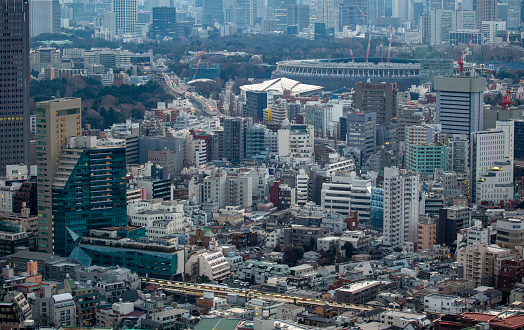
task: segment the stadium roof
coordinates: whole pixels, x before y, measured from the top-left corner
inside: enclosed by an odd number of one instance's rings
[[[285,78],[276,78],[278,79],[269,80],[258,84],[244,85],[239,88],[244,91],[261,91],[265,92],[270,91],[274,91],[282,93],[286,90],[290,90],[292,95],[316,92],[321,90],[324,88],[321,86],[303,84],[297,81],[291,79]]]

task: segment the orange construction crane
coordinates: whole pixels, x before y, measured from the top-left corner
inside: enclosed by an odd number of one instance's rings
[[[393,33],[394,33],[393,26],[391,26],[390,29],[390,34],[389,45],[387,55],[387,61],[389,64],[390,60],[391,50],[392,45]]]
[[[471,46],[471,44],[475,36],[475,34],[472,34],[471,38],[466,47],[464,51],[465,52],[459,52],[459,58],[458,63],[459,67],[460,75],[462,75],[464,70],[464,64],[466,60],[466,56],[468,53]]]
[[[196,77],[198,72],[201,61],[202,58],[205,51],[204,48],[200,53],[196,63],[195,71],[193,77],[192,81],[193,79],[194,81]]]
[[[353,62],[355,62],[353,52],[350,44],[349,46],[349,50],[352,61]]]
[[[365,62],[368,63],[369,56],[370,50],[371,41],[373,30],[371,29],[369,34],[369,38],[366,52]]]

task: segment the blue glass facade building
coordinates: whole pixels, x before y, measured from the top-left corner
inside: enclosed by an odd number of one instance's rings
[[[122,226],[127,225],[126,192],[126,159],[124,147],[96,147],[88,149],[64,149],[60,161],[52,188],[53,240],[53,253],[65,256],[69,255],[77,244],[80,237],[88,234],[91,229]]]
[[[382,188],[373,187],[371,190],[370,218],[372,228],[379,231],[383,231],[384,213],[384,202],[383,204],[384,196],[384,189]]]

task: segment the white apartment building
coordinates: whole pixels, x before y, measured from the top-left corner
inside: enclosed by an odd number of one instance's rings
[[[207,163],[207,147],[206,142],[202,139],[198,139],[194,138],[191,134],[187,134],[185,137],[184,150],[184,159],[197,168]]]
[[[419,176],[411,172],[393,167],[393,168],[384,168],[384,232],[383,244],[393,246],[401,246],[404,242],[409,241],[413,242],[416,241],[416,233],[418,220],[419,202],[418,196],[419,192]]]
[[[411,313],[391,310],[380,314],[380,321],[383,323],[396,326],[402,328],[404,328],[414,322],[420,327],[424,327],[428,326],[432,323],[425,314]]]
[[[230,271],[230,265],[228,261],[224,256],[221,251],[207,250],[192,255],[186,263],[186,272],[190,274],[193,277],[202,276],[206,276],[213,281],[220,281],[226,278]]]
[[[325,182],[322,184],[321,197],[321,204],[324,209],[333,211],[346,216],[349,216],[351,212],[351,193],[353,177],[355,173],[352,172],[353,176],[349,175],[339,175],[333,176],[331,182]]]
[[[482,24],[482,31],[486,38],[485,44],[492,44],[497,42],[496,38],[497,32],[498,31],[505,31],[506,29],[506,21],[502,20],[497,20],[499,21],[483,21]]]
[[[475,132],[471,134],[471,152],[470,156],[471,164],[471,198],[473,203],[478,203],[484,201],[499,202],[501,199],[505,201],[514,199],[513,182],[513,160],[514,126],[513,121],[497,121],[497,128],[485,131]]]
[[[305,165],[312,164],[314,160],[313,156],[314,154],[314,129],[312,125],[288,125],[278,131],[278,155],[280,159],[288,163],[292,166]]]
[[[176,212],[168,212],[164,210],[152,210],[130,215],[131,221],[131,225],[136,226],[141,226],[145,227],[146,237],[151,238],[157,238],[172,234],[185,232],[183,231],[188,224],[187,217],[184,216],[183,210]]]
[[[467,307],[466,300],[458,296],[454,295],[431,294],[424,297],[424,310],[426,313],[430,313],[452,315],[460,315],[466,311]]]
[[[307,203],[308,199],[307,195],[308,185],[308,180],[309,176],[306,172],[305,169],[299,169],[299,171],[296,176],[296,201],[298,205],[304,205]]]

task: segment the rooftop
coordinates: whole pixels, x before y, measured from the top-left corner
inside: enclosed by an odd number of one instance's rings
[[[282,93],[286,90],[291,91],[291,94],[296,94],[309,93],[319,91],[323,89],[323,87],[319,86],[303,84],[297,81],[291,79],[285,78],[276,78],[278,79],[269,80],[262,83],[258,84],[245,85],[240,87],[242,91],[264,92],[273,91],[277,92]]]

